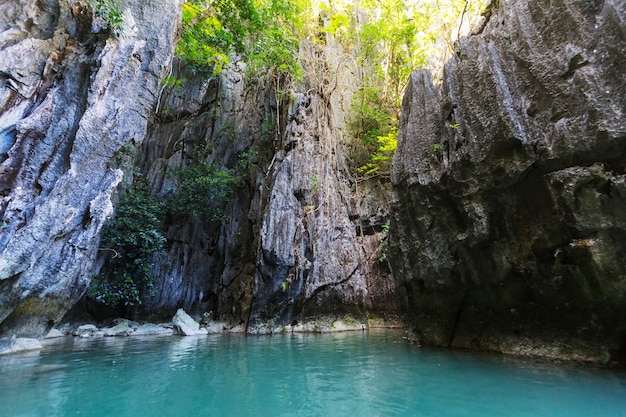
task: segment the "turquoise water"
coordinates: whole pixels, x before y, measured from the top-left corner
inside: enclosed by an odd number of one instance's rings
[[[178,338],[108,338],[96,340],[69,339],[38,353],[0,357],[0,416],[313,416],[508,416],[559,416],[576,417],[626,416],[626,374],[613,371],[535,361],[522,361],[499,355],[478,354],[462,351],[421,348],[408,344],[397,331],[312,335],[249,336],[233,335]]]

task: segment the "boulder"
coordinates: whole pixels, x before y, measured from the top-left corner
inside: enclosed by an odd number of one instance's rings
[[[79,337],[83,338],[95,336],[98,332],[99,331],[97,327],[98,326],[96,326],[92,324],[86,324],[79,326],[73,333],[73,335]]]
[[[182,309],[178,309],[175,315],[172,320],[175,328],[178,333],[185,336],[206,335],[208,330],[204,329],[201,329],[199,324]]]

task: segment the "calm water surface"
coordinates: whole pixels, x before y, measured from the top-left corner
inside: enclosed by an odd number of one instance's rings
[[[179,338],[108,338],[96,340],[73,339],[64,341],[37,353],[0,357],[0,416],[247,416],[508,416],[546,416],[583,417],[626,416],[626,374],[612,371],[534,361],[522,361],[499,355],[483,355],[468,352],[419,348],[408,344],[399,332],[378,331],[366,333],[354,332],[340,334],[252,336],[234,335]]]

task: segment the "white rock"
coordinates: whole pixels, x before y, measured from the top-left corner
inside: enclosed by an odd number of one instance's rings
[[[98,329],[95,325],[91,324],[80,325],[74,332],[73,335],[76,336],[84,338],[85,337],[89,337],[93,335],[94,333],[98,331]]]
[[[0,340],[0,355],[8,354],[26,351],[42,349],[42,344],[38,339],[26,338],[16,338],[14,337],[10,339],[4,339]]]
[[[57,329],[53,328],[52,328],[45,337],[44,339],[50,339],[64,337],[65,335],[66,334]]]
[[[225,323],[213,321],[211,321],[206,324],[206,330],[208,334],[219,334],[223,333],[226,327]]]
[[[159,335],[172,335],[174,332],[172,328],[168,328],[163,326],[151,323],[147,323],[139,326],[132,335],[135,336]]]
[[[207,329],[201,329],[199,323],[192,319],[181,307],[176,313],[172,320],[174,326],[178,332],[178,333],[186,336],[203,335],[207,334]]]

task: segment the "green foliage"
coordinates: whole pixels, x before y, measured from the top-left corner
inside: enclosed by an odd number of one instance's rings
[[[219,221],[224,219],[225,214],[221,206],[223,202],[228,200],[232,192],[233,187],[237,182],[236,178],[228,169],[221,170],[213,164],[203,163],[195,163],[179,168],[175,172],[180,184],[171,192],[168,207],[174,214],[187,216],[192,218],[201,219],[205,218],[210,221]]]
[[[119,0],[87,0],[88,4],[93,8],[95,14],[104,20],[107,24],[109,29],[115,37],[119,37],[123,35],[123,11]]]
[[[311,177],[311,192],[314,194],[318,193],[319,189],[319,175],[314,173]]]
[[[151,290],[153,286],[153,277],[150,270],[153,256],[161,250],[166,240],[160,231],[161,219],[164,212],[163,205],[150,194],[146,182],[138,179],[129,190],[120,198],[115,217],[105,225],[101,243],[101,249],[109,251],[112,255],[106,262],[100,274],[93,279],[89,291],[89,295],[99,302],[114,307],[120,304],[127,305],[141,304],[140,296],[143,291]]]
[[[396,111],[394,107],[386,105],[382,99],[380,88],[373,85],[364,85],[354,94],[351,105],[351,110],[352,116],[350,126],[352,132],[355,138],[360,140],[367,145],[376,145],[378,135],[386,134],[385,130],[389,129],[391,120],[391,113]]]
[[[289,77],[293,79],[300,79],[302,76],[302,70],[297,61],[299,42],[292,34],[276,25],[263,30],[255,44],[249,57],[250,69],[254,72],[272,71],[276,77]]]
[[[163,85],[170,87],[179,91],[183,90],[182,89],[182,84],[186,82],[188,80],[184,78],[178,78],[172,75],[170,75],[165,78],[162,80]]]
[[[177,45],[176,54],[188,68],[206,75],[220,73],[229,62],[228,56],[233,52],[246,56],[253,70],[258,71],[273,70],[276,74],[298,77],[301,71],[297,61],[299,41],[295,34],[298,10],[296,3],[285,0],[194,0],[185,3],[183,7],[181,39]]]
[[[444,59],[451,51],[452,40],[462,31],[466,31],[485,6],[487,0],[447,0],[408,2],[403,0],[363,0],[357,3],[344,0],[337,0],[320,6],[320,14],[323,18],[323,30],[343,45],[350,56],[355,58],[359,70],[357,75],[358,91],[352,96],[350,129],[354,140],[351,167],[356,176],[366,176],[386,171],[388,152],[381,152],[380,138],[388,135],[396,128],[401,100],[406,82],[411,71],[427,67],[436,71],[441,68]]]
[[[362,176],[367,178],[376,175],[384,177],[389,177],[391,170],[391,162],[397,146],[397,129],[393,127],[387,135],[377,137],[376,149],[372,154],[369,162],[357,168],[357,172]]]
[[[179,182],[177,187],[171,191],[168,200],[168,210],[175,215],[181,215],[200,220],[204,219],[210,221],[220,221],[225,219],[225,214],[222,207],[224,202],[228,201],[235,188],[243,185],[243,181],[249,177],[251,171],[257,167],[254,161],[257,156],[256,151],[250,150],[240,154],[236,165],[230,169],[220,169],[214,163],[196,162],[175,170],[174,174]]]

